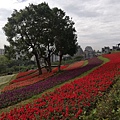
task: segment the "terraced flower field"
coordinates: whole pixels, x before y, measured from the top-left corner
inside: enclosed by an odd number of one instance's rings
[[[76,79],[74,81],[65,84],[59,88],[55,89],[55,91],[44,94],[43,96],[38,99],[35,100],[31,103],[24,105],[19,108],[15,108],[13,109],[9,112],[0,114],[0,119],[3,120],[34,120],[67,120],[65,119],[72,120],[76,120],[80,118],[81,114],[91,107],[93,103],[97,100],[96,99],[103,95],[103,94],[114,82],[116,77],[120,75],[120,53],[116,53],[112,54],[103,55],[110,60],[110,61],[100,66],[103,62],[100,59],[96,58],[90,59],[89,58],[88,63],[86,66],[80,67],[73,69],[72,68],[61,73],[62,74],[57,74],[47,78],[41,81],[39,81],[33,84],[21,87],[16,89],[5,91],[1,94],[0,95],[0,108],[3,108],[17,103],[23,100],[27,99],[31,97],[55,86],[70,80],[71,79],[76,77],[89,70],[90,70],[95,67],[99,66],[99,67],[84,77]]]
[[[11,90],[10,91],[6,91],[1,94],[0,95],[0,108],[6,107],[13,104],[17,104],[16,103],[29,98],[32,97],[32,96],[40,93],[55,86],[56,85],[60,84],[69,80],[70,79],[71,79],[91,69],[96,66],[100,65],[103,62],[97,58],[92,58],[94,59],[89,59],[89,61],[88,65],[81,68],[79,68],[72,70],[66,71],[61,74],[56,75],[52,77],[50,77],[42,81],[37,82],[31,85],[29,85],[25,87],[20,88]]]

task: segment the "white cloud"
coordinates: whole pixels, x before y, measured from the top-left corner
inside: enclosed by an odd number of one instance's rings
[[[0,2],[0,48],[2,47],[3,49],[4,44],[8,44],[5,39],[6,38],[1,28],[2,28],[7,21],[7,17],[9,17],[13,10],[14,9],[18,9],[16,10],[22,9],[30,3],[38,4],[45,1],[46,2],[47,2],[52,9],[52,7],[56,7],[60,8],[66,12],[66,15],[68,15],[73,18],[73,20],[75,23],[75,27],[77,31],[78,37],[78,41],[82,48],[84,48],[89,45],[90,45],[94,48],[92,49],[100,49],[105,46],[110,46],[111,48],[114,44],[115,45],[120,42],[120,13],[119,15],[120,7],[120,0],[54,0],[56,1],[50,0],[7,0],[3,0],[1,1]]]

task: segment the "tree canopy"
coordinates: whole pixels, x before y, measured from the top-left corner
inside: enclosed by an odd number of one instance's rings
[[[10,61],[7,59],[8,58],[3,55],[0,55],[0,74],[6,71],[6,69],[7,63]]]
[[[63,55],[68,54],[72,55],[76,52],[77,46],[77,36],[75,33],[76,31],[74,27],[74,22],[69,18],[70,17],[65,15],[65,12],[60,9],[56,8],[50,8],[48,4],[46,2],[36,5],[31,4],[27,7],[26,7],[22,10],[16,11],[18,10],[14,10],[9,19],[8,17],[8,21],[3,28],[4,31],[6,36],[7,36],[7,40],[10,44],[10,46],[6,46],[6,53],[10,54],[9,53],[13,52],[14,54],[18,53],[17,54],[30,57],[30,56],[34,55],[36,59],[37,65],[39,70],[39,74],[42,74],[40,60],[42,58],[47,61],[50,70],[51,72],[51,63],[50,58],[52,54],[55,54],[60,55],[60,62],[59,66],[60,66],[62,58]]]

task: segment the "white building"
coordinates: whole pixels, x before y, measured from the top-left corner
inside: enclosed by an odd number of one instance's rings
[[[5,53],[4,49],[0,49],[0,55],[4,55],[4,51]]]
[[[110,51],[111,51],[109,47],[105,47],[103,48],[102,49],[102,53],[110,53]]]
[[[85,59],[87,59],[91,58],[95,56],[95,52],[92,48],[91,46],[87,46],[85,49],[84,53],[85,55]]]

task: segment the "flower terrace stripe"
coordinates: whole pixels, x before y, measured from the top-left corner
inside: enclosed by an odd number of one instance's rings
[[[70,65],[66,68],[64,69],[67,70],[71,70],[81,67],[84,63],[84,61],[80,61],[76,62]]]
[[[55,74],[52,72],[50,73],[45,73],[39,76],[39,75],[33,78],[29,79],[25,79],[24,81],[16,82],[5,87],[4,88],[4,89],[0,91],[2,92],[6,92],[4,91],[12,90],[17,88],[24,87],[28,85],[30,85],[43,80]]]
[[[92,58],[94,59],[89,59],[88,61],[88,65],[81,68],[79,68],[72,70],[66,71],[61,74],[59,74],[55,76],[48,78],[46,80],[38,82],[34,84],[21,88],[9,91],[4,92],[0,94],[0,108],[3,108],[17,103],[21,101],[29,98],[32,97],[32,96],[40,93],[57,85],[65,82],[68,81],[68,80],[80,75],[85,72],[103,63],[102,62],[102,61],[97,58]]]
[[[38,70],[28,70],[30,71],[22,72],[18,73],[17,77],[16,78],[16,79],[27,76],[37,71]]]
[[[1,92],[5,92],[6,91],[11,90],[22,87],[33,84],[35,83],[43,80],[54,75],[57,71],[56,67],[55,70],[54,68],[52,72],[50,72],[50,73],[44,70],[42,75],[34,75],[34,78],[33,76],[29,77],[30,76],[26,77],[27,76],[17,79],[13,80],[10,84],[5,87],[3,87],[5,88],[1,90]],[[63,65],[65,66],[61,66],[61,70],[62,70],[68,66],[69,65]],[[36,72],[38,72],[37,70]]]

